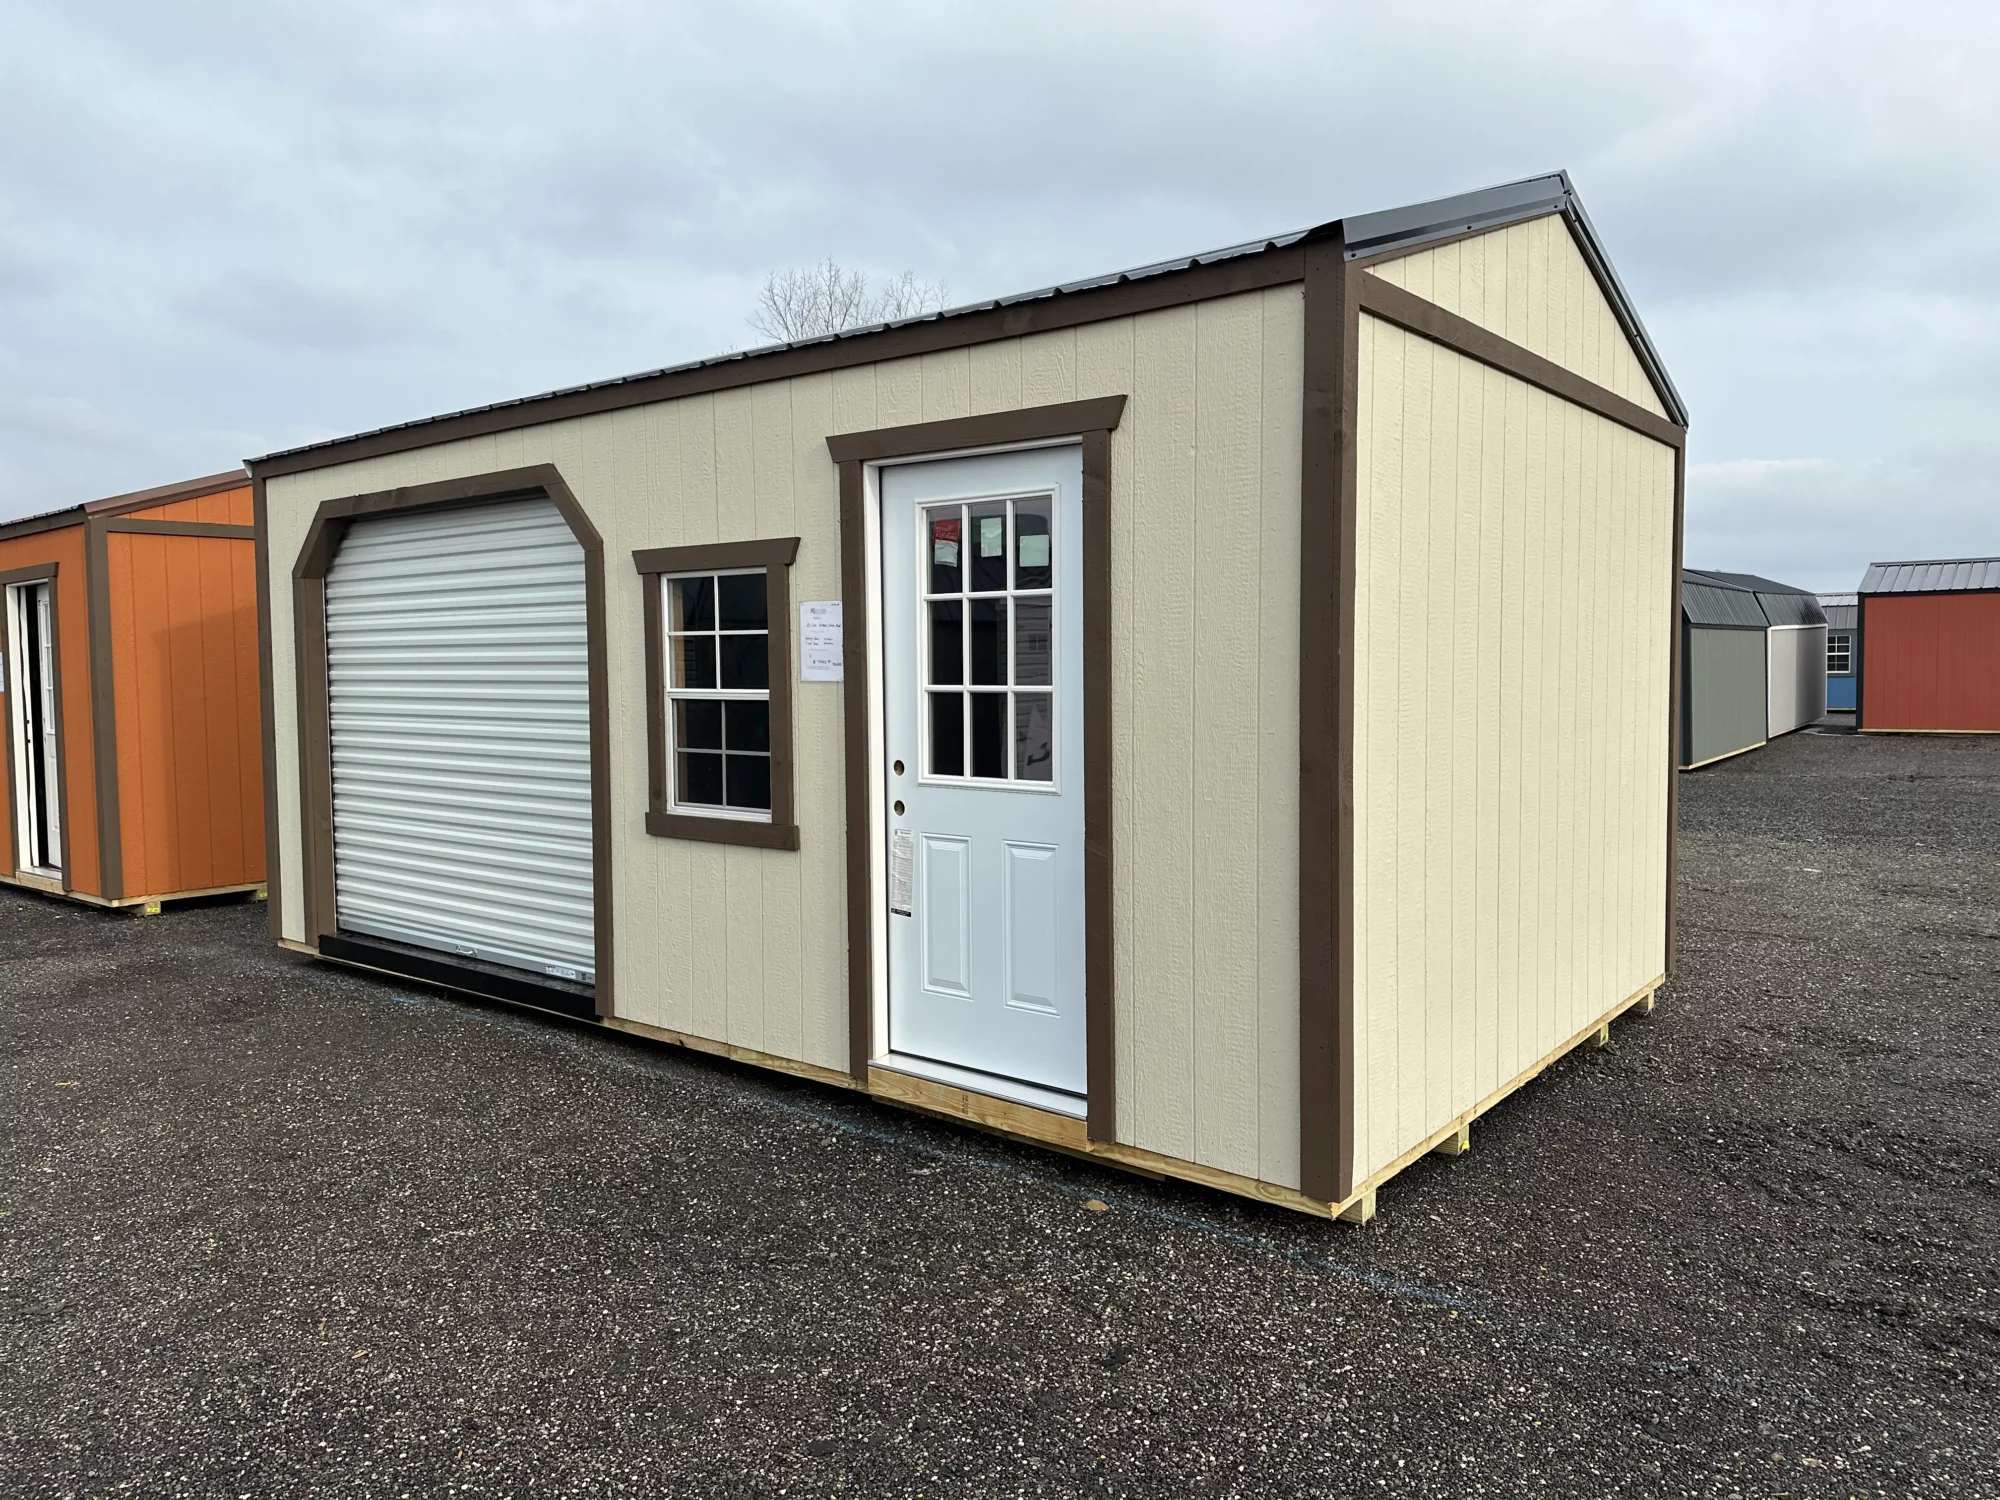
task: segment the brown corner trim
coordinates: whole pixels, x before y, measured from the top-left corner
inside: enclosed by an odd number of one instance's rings
[[[265,868],[268,928],[273,941],[284,941],[276,764],[276,738],[268,511],[264,480],[252,480],[258,623],[259,676],[260,680]]]
[[[1685,445],[1685,429],[1527,349],[1402,288],[1364,272],[1359,273],[1359,309],[1451,349],[1665,445],[1679,449]]]
[[[60,616],[59,565],[54,560],[0,572],[0,597],[12,584],[47,583],[52,586],[51,631],[51,655],[55,665],[55,706],[58,773],[57,802],[62,831],[61,891],[68,893],[73,889],[71,842],[72,825],[69,814],[69,777],[63,696],[63,672]],[[10,706],[0,743],[4,743],[7,764],[0,772],[8,781],[8,826],[4,831],[6,845],[5,866],[12,876],[19,878],[17,825],[14,818],[20,792],[10,784],[16,760],[13,730],[14,717]],[[8,692],[15,690],[12,680],[11,611],[0,607],[0,661],[9,664]]]
[[[1118,396],[828,437],[828,448],[838,466],[845,668],[844,691],[849,993],[849,1072],[865,1088],[874,1040],[873,826],[871,805],[872,721],[867,653],[872,605],[867,574],[869,522],[865,468],[870,462],[944,454],[966,448],[1071,440],[1082,444],[1084,651],[1087,1139],[1111,1143],[1117,1137],[1116,1020],[1113,876],[1111,517],[1110,433],[1122,418],[1128,398]]]
[[[85,521],[85,544],[88,641],[91,685],[91,712],[100,889],[106,899],[116,901],[125,895],[122,861],[122,826],[117,731],[117,710],[106,521],[93,515]]]
[[[1345,262],[1343,237],[1306,247],[1300,553],[1299,779],[1300,819],[1299,933],[1300,1188],[1309,1198],[1336,1203],[1351,1195],[1354,1179],[1354,1030],[1352,861],[1354,554],[1357,487],[1358,350],[1361,284],[1371,279]]]
[[[834,462],[866,462],[924,454],[940,454],[962,449],[1074,437],[1086,432],[1114,430],[1120,422],[1127,399],[1121,395],[831,436],[826,441]]]
[[[795,759],[792,682],[790,569],[796,558],[801,539],[793,537],[635,550],[631,557],[643,582],[646,665],[646,725],[648,752],[648,807],[644,826],[652,836],[792,851],[800,848],[795,799]],[[767,822],[676,812],[672,807],[668,768],[665,626],[661,597],[661,574],[761,567],[766,574],[771,754],[771,818]]]
[[[147,519],[92,518],[90,524],[105,532],[127,534],[219,538],[253,540],[256,534],[256,527],[216,523],[168,521]]]
[[[604,549],[600,535],[555,465],[545,464],[332,499],[320,503],[302,543],[293,571],[301,782],[302,866],[308,944],[317,945],[322,934],[335,934],[331,761],[326,649],[324,580],[347,528],[355,519],[387,512],[432,509],[541,495],[554,503],[584,551],[594,859],[595,1007],[600,1018],[615,1012],[609,699]]]

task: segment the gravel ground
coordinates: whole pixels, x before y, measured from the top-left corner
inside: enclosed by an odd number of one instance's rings
[[[0,1227],[0,1490],[10,1496],[1238,1495],[1957,1496],[2000,1494],[2000,1242],[1993,980],[2000,951],[2000,741],[1802,736],[1682,779],[1682,966],[1653,1018],[1620,1022],[1610,1048],[1578,1055],[1481,1122],[1469,1157],[1425,1160],[1384,1191],[1379,1221],[1362,1231],[1093,1167],[673,1050],[378,983],[273,952],[259,907],[217,906],[136,920],[0,893],[0,1046],[7,1069]]]

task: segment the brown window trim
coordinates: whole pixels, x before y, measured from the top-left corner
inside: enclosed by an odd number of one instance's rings
[[[1112,729],[1111,434],[1121,420],[1128,396],[1114,396],[827,437],[838,474],[842,556],[850,1074],[867,1088],[874,1041],[874,978],[872,768],[868,649],[870,611],[876,607],[867,584],[867,535],[870,519],[864,470],[869,462],[947,454],[962,449],[1065,440],[1081,441],[1083,523],[1085,904],[1086,1139],[1098,1143],[1116,1142],[1116,1000],[1115,996]]]
[[[58,562],[50,561],[0,572],[0,600],[7,588],[17,584],[46,583],[51,586],[51,656],[54,666],[55,733],[57,756],[57,815],[62,827],[60,886],[65,893],[73,890],[72,826],[69,803],[69,773],[63,697],[63,673]],[[0,774],[7,791],[7,814],[5,866],[10,875],[20,876],[15,812],[17,791],[11,781],[15,759],[13,736],[14,717],[10,705],[0,737],[0,746],[6,754],[6,767]],[[8,610],[0,607],[0,662],[8,663],[7,693],[0,695],[0,702],[19,689],[11,676],[12,648]]]
[[[325,577],[349,525],[358,518],[394,511],[434,509],[516,498],[545,497],[554,504],[584,552],[593,840],[593,891],[595,950],[593,1005],[599,1019],[615,1014],[614,888],[611,843],[609,683],[606,656],[606,613],[602,538],[555,465],[545,464],[326,500],[318,506],[292,569],[301,831],[300,869],[306,942],[317,950],[322,934],[338,936],[333,855],[331,754],[326,650]],[[277,850],[273,821],[266,849]],[[258,474],[256,494],[263,497],[263,475]],[[268,517],[260,533],[268,546]]]
[[[790,571],[801,541],[793,537],[635,550],[632,555],[635,568],[644,581],[648,771],[647,832],[659,837],[795,851],[800,847],[794,797],[794,759],[791,691],[791,622]],[[670,806],[667,769],[665,631],[659,579],[666,574],[761,568],[766,572],[769,627],[771,768],[771,819],[767,822],[674,812]]]

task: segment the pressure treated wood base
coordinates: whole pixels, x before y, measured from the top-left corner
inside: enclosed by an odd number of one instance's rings
[[[263,881],[145,895],[110,898],[82,891],[64,889],[60,882],[30,875],[0,875],[0,884],[7,884],[109,910],[143,909],[144,915],[158,915],[163,905],[199,898],[239,894],[258,900],[267,899],[267,888]]]

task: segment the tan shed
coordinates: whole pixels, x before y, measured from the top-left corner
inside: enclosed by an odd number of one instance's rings
[[[1672,779],[1684,412],[1564,175],[1553,175],[940,314],[422,421],[253,460],[264,591],[274,933],[286,947],[696,1047],[1079,1152],[1319,1213],[1366,1218],[1377,1186],[1422,1152],[1461,1147],[1471,1119],[1654,992],[1671,963]]]

